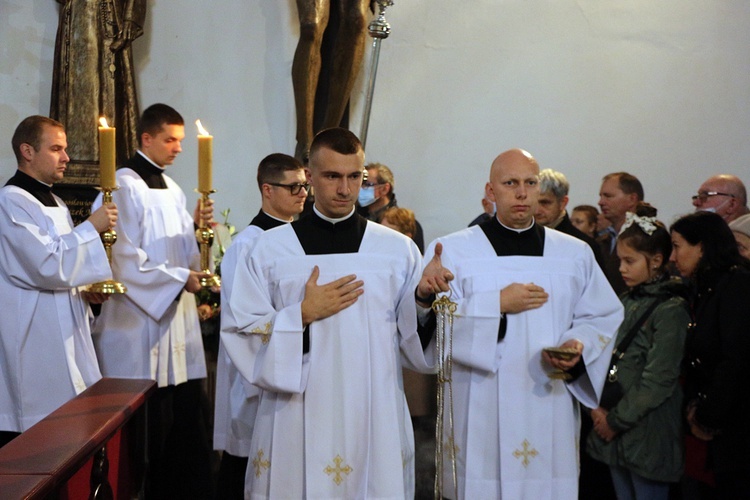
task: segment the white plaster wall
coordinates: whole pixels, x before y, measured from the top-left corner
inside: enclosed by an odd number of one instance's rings
[[[602,175],[625,169],[643,180],[647,200],[658,207],[665,223],[691,209],[690,197],[705,178],[719,172],[735,173],[750,185],[748,130],[750,91],[750,4],[744,0],[576,0],[399,0],[387,13],[393,32],[383,45],[367,146],[367,158],[393,167],[400,204],[415,209],[429,239],[465,226],[481,210],[479,201],[492,159],[503,150],[517,146],[530,150],[544,167],[561,170],[571,179],[571,204],[596,203]],[[141,107],[160,101],[176,106],[188,122],[184,152],[169,172],[190,192],[196,184],[196,148],[192,123],[198,117],[214,136],[216,208],[232,207],[231,221],[242,227],[258,209],[260,199],[253,179],[258,161],[269,152],[294,150],[294,118],[290,69],[298,35],[294,0],[214,0],[210,2],[150,0],[146,35],[134,42]],[[47,114],[58,7],[54,0],[0,0],[0,183],[16,168],[9,141],[18,120],[32,113]],[[358,133],[362,90],[356,96],[351,128]]]

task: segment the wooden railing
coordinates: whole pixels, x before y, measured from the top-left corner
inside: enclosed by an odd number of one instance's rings
[[[108,489],[106,454],[101,452],[107,443],[130,419],[155,389],[155,382],[148,380],[139,380],[104,378],[58,409],[0,449],[0,499],[30,498],[39,499],[54,496],[81,467],[97,455],[92,472],[92,488]],[[84,496],[89,497],[88,491]]]

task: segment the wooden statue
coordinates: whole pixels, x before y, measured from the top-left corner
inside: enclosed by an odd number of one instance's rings
[[[371,0],[296,0],[300,23],[300,37],[293,61],[292,72],[297,122],[295,156],[300,159],[305,158],[314,134],[313,125],[315,98],[321,66],[321,44],[324,32],[328,24],[331,9],[338,9],[340,21],[333,48],[333,57],[328,100],[321,129],[339,126],[351,93],[354,82],[361,68],[366,44],[367,32],[367,10]]]
[[[99,117],[105,116],[111,125],[117,126],[117,157],[119,163],[134,154],[137,147],[136,125],[139,115],[131,47],[131,41],[142,35],[148,0],[57,0],[61,5],[55,52],[50,111],[50,116],[66,125],[68,143],[67,153],[71,158],[71,164],[97,164],[99,157],[97,128]]]

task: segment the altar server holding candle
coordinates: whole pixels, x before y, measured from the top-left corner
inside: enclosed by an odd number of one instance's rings
[[[185,135],[183,118],[176,110],[164,104],[154,104],[144,111],[138,127],[139,151],[117,171],[116,181],[120,188],[112,194],[121,210],[117,244],[113,246],[112,267],[114,278],[127,286],[127,294],[112,297],[103,307],[94,327],[94,340],[102,372],[106,376],[130,378],[149,378],[157,381],[159,389],[149,402],[148,420],[150,469],[147,473],[146,496],[153,498],[211,498],[208,432],[201,419],[201,379],[206,377],[206,367],[194,292],[200,290],[200,279],[205,276],[199,269],[199,250],[194,233],[194,224],[211,221],[213,210],[211,202],[189,215],[183,190],[164,171],[181,151],[181,142]]]
[[[31,116],[20,122],[11,142],[18,162],[18,170],[0,191],[0,300],[5,311],[0,317],[0,446],[27,429],[101,378],[91,338],[87,300],[99,302],[107,297],[82,292],[84,285],[112,277],[99,233],[113,227],[117,219],[117,208],[112,203],[98,209],[84,222],[74,228],[69,212],[63,201],[52,193],[52,185],[62,179],[69,159],[66,153],[67,139],[62,123],[41,116]]]

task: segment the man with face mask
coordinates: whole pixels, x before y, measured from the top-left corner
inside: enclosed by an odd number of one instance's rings
[[[393,174],[387,166],[379,163],[371,163],[366,165],[367,177],[363,182],[358,198],[358,213],[369,220],[380,223],[385,211],[389,208],[398,206],[394,190],[395,185]],[[420,223],[416,220],[416,230],[412,238],[422,254],[424,252],[424,240],[423,231]]]
[[[692,197],[692,202],[697,211],[708,211],[717,213],[728,223],[743,215],[750,213],[747,203],[746,189],[743,183],[738,177],[728,174],[721,174],[710,177],[700,187],[697,194]]]

